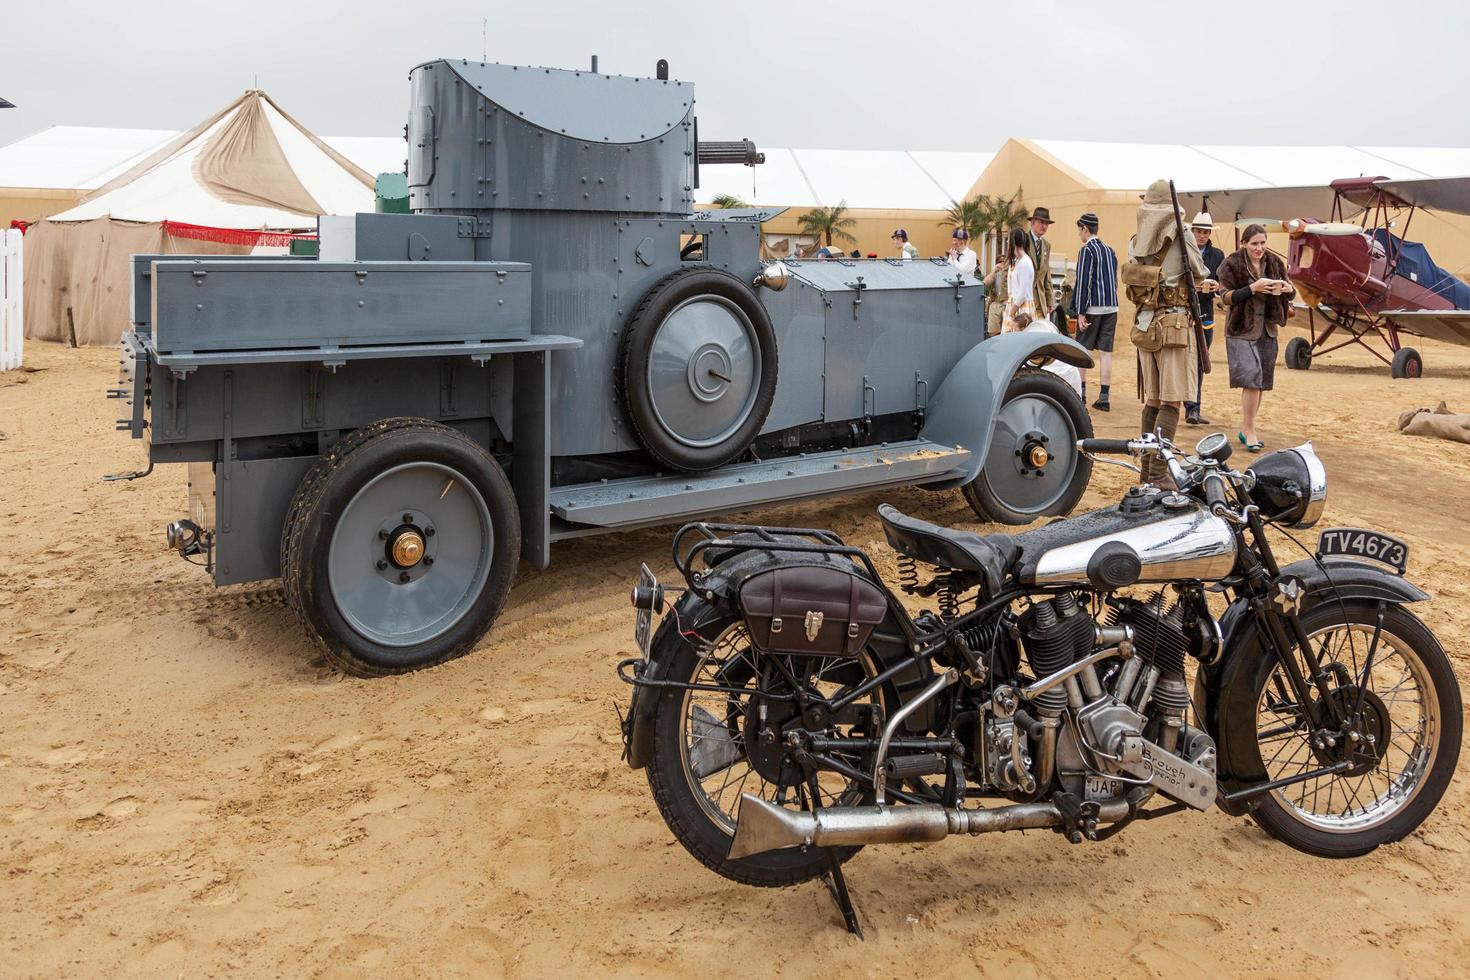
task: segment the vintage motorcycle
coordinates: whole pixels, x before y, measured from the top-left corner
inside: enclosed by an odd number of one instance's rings
[[[1187,454],[1155,434],[1131,440],[1082,439],[1081,451],[1162,460],[1175,486],[1134,485],[1118,505],[1016,534],[979,535],[919,521],[883,504],[878,514],[899,562],[900,589],[937,607],[914,614],[883,584],[870,556],[825,530],[693,523],[675,533],[673,559],[688,588],[664,587],[644,568],[632,595],[640,656],[618,666],[635,691],[623,727],[627,760],[646,774],[667,826],[695,857],[722,876],[757,886],[783,886],[825,876],[850,929],[859,931],[841,865],[866,843],[935,841],[953,834],[1051,827],[1072,843],[1106,839],[1131,823],[1188,810],[1249,814],[1272,837],[1312,855],[1350,858],[1404,837],[1426,820],[1451,781],[1461,741],[1461,697],[1452,667],[1434,634],[1406,606],[1429,597],[1405,579],[1407,546],[1390,536],[1348,527],[1322,531],[1314,556],[1280,567],[1266,531],[1311,528],[1326,506],[1326,472],[1310,444],[1264,455],[1243,473],[1229,469],[1230,440],[1214,433]]]

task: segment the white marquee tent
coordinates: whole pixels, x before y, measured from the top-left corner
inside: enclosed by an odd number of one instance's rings
[[[73,336],[78,343],[105,344],[115,341],[128,320],[129,255],[136,253],[241,253],[258,246],[285,246],[294,232],[312,231],[320,214],[349,214],[373,209],[373,178],[339,151],[309,132],[261,91],[251,90],[210,118],[119,169],[78,205],[35,224],[27,233],[26,322],[28,336],[59,341]]]

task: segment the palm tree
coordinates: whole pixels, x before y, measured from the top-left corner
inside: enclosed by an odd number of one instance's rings
[[[939,225],[957,229],[964,228],[973,240],[978,240],[981,235],[989,231],[989,198],[983,194],[978,195],[956,203],[947,210],[945,219],[938,222]]]
[[[846,215],[847,209],[844,198],[837,206],[830,208],[818,207],[798,217],[797,224],[801,232],[825,239],[824,244],[830,246],[834,244],[834,238],[851,243],[857,239],[845,229],[853,226],[857,223],[855,219]]]
[[[735,195],[727,194],[718,194],[711,200],[711,204],[715,207],[722,209],[745,209],[752,206]]]
[[[990,235],[995,245],[994,254],[998,257],[1004,254],[1006,237],[1011,229],[1022,225],[1028,216],[1024,205],[1022,188],[1018,186],[1016,192],[1008,198],[998,195],[992,196],[978,195],[984,201],[985,233]]]

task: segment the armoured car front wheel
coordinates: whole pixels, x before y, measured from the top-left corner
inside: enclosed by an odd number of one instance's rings
[[[1076,449],[1077,440],[1092,437],[1092,425],[1081,399],[1068,383],[1053,372],[1025,367],[1013,377],[995,421],[990,446],[981,472],[962,489],[967,501],[982,521],[1021,526],[1041,517],[1068,514],[1075,508],[1090,480],[1092,463]]]
[[[461,432],[421,419],[392,419],[349,435],[308,473],[291,504],[283,531],[281,565],[288,600],[329,660],[347,673],[366,677],[405,672],[437,664],[467,653],[495,620],[510,589],[519,555],[520,529],[513,493],[502,470],[483,448]]]

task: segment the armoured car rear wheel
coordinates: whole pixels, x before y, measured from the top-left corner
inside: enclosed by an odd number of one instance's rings
[[[763,306],[744,282],[724,272],[701,268],[680,270],[651,288],[625,327],[617,369],[617,386],[636,435],[647,452],[661,464],[682,471],[701,471],[721,466],[745,452],[769,413],[776,387],[777,355],[774,330]]]
[[[1052,372],[1024,367],[1011,381],[1004,403],[996,416],[990,447],[982,470],[963,490],[966,500],[983,521],[1021,526],[1043,516],[1066,515],[1074,509],[1088,485],[1093,463],[1076,450],[1077,440],[1092,437],[1092,423],[1079,396],[1068,383]]]
[[[282,542],[282,577],[288,599],[310,634],[336,666],[356,676],[379,676],[431,666],[467,653],[493,623],[509,591],[519,554],[520,528],[512,490],[498,464],[474,441],[456,430],[424,420],[394,418],[348,436],[307,474],[289,509]]]

